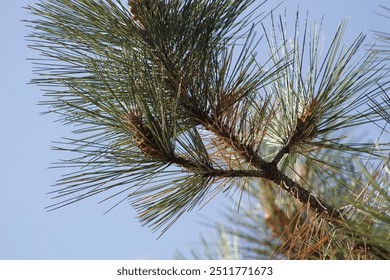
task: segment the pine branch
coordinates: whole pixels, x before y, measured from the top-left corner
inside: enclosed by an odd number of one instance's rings
[[[30,10],[42,19],[33,21],[34,31],[31,36],[34,48],[41,51],[46,60],[38,66],[40,77],[35,83],[51,87],[46,93],[51,111],[60,114],[63,122],[82,125],[75,134],[87,135],[78,140],[68,139],[70,147],[63,150],[81,153],[80,157],[65,163],[82,168],[79,173],[69,175],[60,181],[59,197],[76,196],[59,205],[66,205],[102,192],[126,186],[116,194],[126,193],[139,213],[140,220],[157,228],[164,224],[171,225],[180,215],[198,205],[210,193],[232,188],[236,178],[261,178],[273,183],[320,215],[326,215],[333,221],[341,219],[341,211],[330,205],[301,182],[294,181],[281,167],[284,158],[296,154],[310,159],[319,165],[334,169],[333,163],[314,157],[312,151],[337,152],[339,158],[346,153],[367,154],[367,147],[362,144],[355,146],[341,142],[339,130],[375,121],[371,108],[356,114],[358,108],[379,96],[378,85],[381,78],[380,70],[371,71],[377,66],[374,54],[364,56],[356,64],[350,64],[362,43],[365,36],[361,35],[347,48],[340,48],[341,38],[346,24],[341,24],[323,61],[319,63],[318,50],[319,39],[315,30],[310,46],[308,74],[303,75],[304,47],[301,51],[296,29],[291,51],[287,45],[287,39],[282,25],[281,47],[276,42],[276,35],[265,33],[272,55],[264,66],[258,62],[256,54],[255,25],[250,26],[253,11],[243,13],[255,0],[167,1],[133,0],[128,8],[111,0],[56,1],[46,0]],[[278,148],[276,153],[261,154],[263,149],[272,145]],[[203,140],[203,131],[209,132],[212,136]],[[336,181],[342,171],[333,176]],[[173,174],[178,177],[168,179]]]
[[[220,123],[217,117],[205,119],[202,115],[196,117],[204,126],[208,130],[214,133],[224,140],[226,144],[230,146],[253,167],[257,168],[257,170],[218,170],[211,168],[201,175],[206,176],[223,178],[234,177],[255,177],[270,180],[291,194],[305,205],[308,204],[308,206],[319,214],[327,213],[332,218],[339,218],[340,212],[319,199],[290,178],[278,169],[275,163],[265,161],[255,152],[251,146],[243,145],[237,136],[232,133],[232,128]],[[164,155],[163,152],[156,142],[158,139],[152,137],[152,133],[144,127],[139,118],[132,114],[131,120],[141,133],[137,138],[146,137],[146,140],[136,139],[137,144],[147,157],[156,158],[156,160],[163,158],[169,163],[176,164],[190,171],[197,170],[193,173],[199,172],[199,167],[196,163],[192,162],[187,159],[174,155]]]

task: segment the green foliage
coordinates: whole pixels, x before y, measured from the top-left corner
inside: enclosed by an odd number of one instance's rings
[[[322,245],[337,239],[329,235],[339,229],[342,236],[354,235],[352,247],[360,245],[364,234],[343,222],[346,199],[361,191],[360,181],[355,180],[358,171],[350,158],[385,160],[388,156],[387,146],[349,141],[345,130],[387,119],[376,110],[383,107],[378,97],[389,88],[377,52],[373,50],[362,52],[364,34],[348,45],[341,44],[347,23],[341,23],[322,58],[320,54],[321,28],[306,22],[302,35],[298,33],[299,19],[297,15],[292,41],[287,35],[287,24],[280,16],[278,24],[272,15],[271,29],[263,25],[264,37],[270,51],[258,53],[262,41],[256,39],[260,6],[253,0],[194,0],[130,1],[128,8],[119,1],[85,0],[43,0],[28,8],[35,18],[31,22],[30,47],[40,52],[42,59],[34,61],[38,78],[31,81],[43,87],[48,112],[58,114],[62,123],[75,125],[74,139],[64,139],[57,149],[78,154],[74,159],[62,161],[62,165],[80,169],[59,179],[55,193],[62,200],[48,208],[55,209],[101,193],[110,194],[106,199],[119,195],[130,201],[137,211],[141,222],[163,232],[187,211],[210,201],[218,192],[236,190],[239,196],[245,191],[259,200],[266,215],[262,217],[271,234],[280,238],[278,242],[259,242],[260,249],[250,258],[265,257],[266,246],[274,248],[273,252],[292,258],[323,257]],[[218,257],[234,258],[240,255],[235,250],[225,252]],[[281,202],[274,198],[282,189]],[[373,242],[370,248],[387,245]],[[249,248],[259,239],[250,239]],[[221,246],[229,245],[227,236]],[[327,254],[326,259],[336,255]]]
[[[157,221],[157,227],[192,207],[217,178],[208,174],[219,170],[218,166],[212,166],[208,152],[198,130],[194,114],[207,115],[213,110],[216,102],[221,99],[234,103],[232,89],[238,91],[241,99],[255,91],[267,76],[254,71],[257,67],[250,51],[249,30],[240,33],[247,25],[252,13],[242,17],[237,24],[236,19],[253,1],[174,1],[162,2],[157,14],[145,12],[141,27],[119,2],[107,1],[41,1],[34,7],[28,7],[38,19],[30,22],[33,30],[29,38],[31,47],[41,52],[44,61],[36,61],[36,72],[41,76],[32,82],[45,87],[48,100],[43,102],[66,123],[77,123],[76,135],[85,135],[77,139],[67,139],[59,149],[78,153],[82,156],[64,162],[65,165],[80,166],[81,170],[58,181],[58,197],[74,196],[52,206],[56,208],[120,186],[125,188],[117,193],[127,192],[133,198],[130,188],[146,185],[151,187],[141,193],[173,187],[157,195],[158,200],[151,204],[139,204],[137,199],[135,203],[140,209],[143,220],[152,221],[157,212],[163,217]],[[232,54],[234,46],[244,40],[244,45],[238,63],[233,64]],[[182,204],[170,204],[172,211],[165,209],[166,199],[170,199],[173,193],[178,198],[186,198]],[[173,176],[179,174],[176,179],[163,180],[167,175]],[[183,169],[192,172],[183,177]]]

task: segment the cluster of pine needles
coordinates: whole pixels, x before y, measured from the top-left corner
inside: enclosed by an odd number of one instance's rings
[[[98,194],[107,195],[104,200],[118,198],[120,202],[128,200],[136,210],[141,223],[163,233],[184,213],[210,202],[219,192],[239,197],[240,213],[229,216],[240,229],[223,229],[225,236],[239,236],[241,253],[226,254],[218,257],[314,259],[361,258],[389,258],[389,146],[385,143],[355,141],[347,135],[353,129],[367,129],[367,125],[383,127],[390,104],[383,96],[388,91],[389,83],[385,65],[379,51],[364,44],[366,35],[360,34],[351,44],[343,44],[342,40],[347,24],[343,20],[326,48],[321,43],[321,25],[305,21],[303,31],[299,29],[300,19],[297,13],[292,36],[288,36],[287,20],[272,13],[260,13],[264,4],[254,0],[131,0],[127,3],[110,0],[43,0],[28,8],[34,18],[28,21],[32,31],[29,36],[30,47],[40,52],[42,59],[35,61],[37,78],[32,82],[42,86],[46,100],[42,102],[66,124],[75,125],[74,138],[67,138],[55,148],[78,154],[75,158],[62,161],[60,165],[77,169],[59,180],[53,193],[61,200],[48,208],[56,209]],[[258,203],[254,206],[240,199],[245,195]]]

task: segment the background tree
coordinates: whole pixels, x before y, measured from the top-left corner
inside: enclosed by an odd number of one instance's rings
[[[254,212],[246,211],[239,222],[246,222],[245,217],[253,217],[247,228],[262,235],[267,233],[256,223],[263,218],[269,232],[278,241],[252,238],[246,244],[248,251],[259,251],[242,257],[269,257],[261,246],[273,247],[272,257],[282,255],[289,258],[388,258],[388,236],[381,235],[386,224],[388,205],[388,152],[383,144],[351,142],[346,133],[347,129],[374,123],[383,119],[370,104],[384,105],[379,97],[388,87],[385,74],[375,52],[371,50],[359,57],[359,50],[363,45],[364,35],[359,35],[352,44],[343,47],[341,39],[347,24],[341,23],[322,59],[319,54],[320,30],[307,21],[303,34],[298,36],[298,15],[292,40],[288,39],[284,20],[272,20],[272,33],[259,26],[258,13],[262,5],[253,0],[196,0],[130,1],[127,6],[119,1],[106,0],[60,1],[44,0],[29,8],[36,17],[31,23],[30,45],[42,54],[44,59],[36,62],[39,77],[32,82],[44,87],[50,112],[57,113],[65,124],[77,124],[76,139],[67,139],[58,149],[78,153],[74,159],[63,161],[64,165],[80,167],[80,171],[67,175],[57,183],[56,197],[63,199],[49,208],[55,209],[103,192],[110,198],[121,194],[138,212],[140,221],[163,233],[185,212],[210,201],[218,192],[231,192],[240,197],[245,193],[262,203]],[[363,179],[351,159],[381,164],[377,169],[378,183],[367,171]],[[263,30],[270,51],[258,52],[261,42],[256,39],[255,30]],[[369,205],[373,210],[369,217],[360,217],[360,208]],[[375,239],[367,239],[368,232],[374,232]],[[379,212],[384,221],[377,218]]]

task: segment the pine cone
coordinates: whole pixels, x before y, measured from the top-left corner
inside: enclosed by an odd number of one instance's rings
[[[307,105],[307,106],[299,117],[297,118],[297,122],[295,127],[294,132],[289,141],[290,145],[295,145],[303,141],[308,141],[314,138],[318,133],[318,126],[317,128],[314,112],[315,114],[315,107],[319,105],[316,104],[318,103],[316,99],[313,99],[311,103]]]
[[[160,158],[164,156],[164,154],[159,147],[159,145],[152,132],[149,128],[144,125],[142,118],[142,114],[138,112],[129,112],[126,118],[126,122],[128,126],[133,133],[133,140],[138,149],[143,153],[146,158]]]

